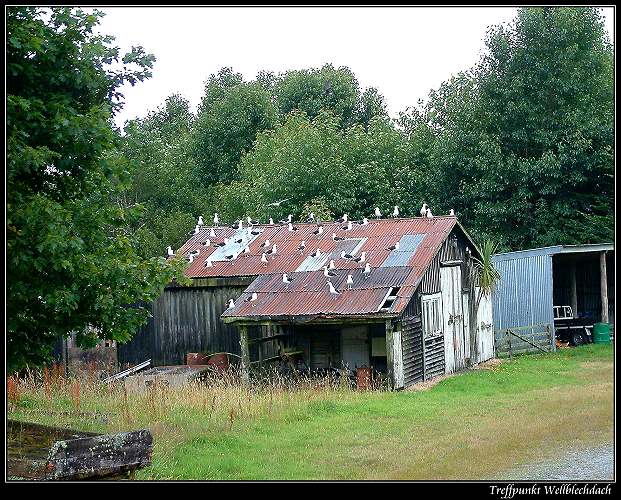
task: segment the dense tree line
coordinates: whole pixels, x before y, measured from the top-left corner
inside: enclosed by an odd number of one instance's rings
[[[167,244],[181,245],[196,216],[219,212],[227,221],[246,216],[278,219],[289,213],[302,220],[310,210],[330,218],[346,212],[355,217],[370,214],[376,205],[387,211],[399,204],[404,215],[416,215],[422,202],[430,203],[437,215],[455,209],[462,222],[476,237],[489,237],[499,242],[502,249],[517,249],[547,245],[610,241],[613,237],[613,58],[600,13],[595,8],[521,8],[512,23],[490,28],[485,39],[485,50],[476,66],[446,81],[423,102],[404,111],[396,121],[388,118],[383,96],[375,88],[361,89],[353,73],[347,68],[324,67],[280,74],[262,72],[251,82],[227,67],[209,78],[196,117],[189,112],[187,102],[175,95],[169,98],[162,109],[128,125],[124,139],[128,156],[135,160],[135,196],[150,206],[148,227],[138,230],[139,238],[149,236],[144,255],[157,255]],[[277,208],[269,204],[282,199],[288,200]]]

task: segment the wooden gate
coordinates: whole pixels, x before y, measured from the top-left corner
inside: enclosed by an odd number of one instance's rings
[[[501,357],[512,356],[516,354],[550,352],[553,350],[553,336],[550,324],[538,324],[534,325],[508,328],[496,331],[495,339],[496,343],[496,351],[497,357]]]

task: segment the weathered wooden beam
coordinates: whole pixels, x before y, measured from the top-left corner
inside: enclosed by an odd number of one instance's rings
[[[241,365],[242,371],[242,376],[245,383],[249,382],[250,357],[249,355],[248,332],[248,328],[246,325],[242,325],[239,327],[240,337]]]
[[[576,264],[575,260],[571,260],[570,265],[569,274],[570,272],[570,303],[574,317],[577,317],[578,313],[577,306],[577,293],[576,270]]]
[[[391,388],[394,388],[395,384],[394,373],[394,359],[393,352],[394,354],[393,343],[393,326],[391,320],[386,320],[385,324],[386,336],[386,345],[387,367],[387,375]]]
[[[600,282],[601,304],[601,323],[609,323],[608,310],[608,304],[607,281],[606,256],[606,252],[604,251],[600,253]]]

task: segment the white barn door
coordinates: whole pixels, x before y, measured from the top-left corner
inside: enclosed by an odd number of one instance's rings
[[[476,326],[477,330],[478,352],[478,357],[477,362],[482,362],[493,358],[495,354],[494,349],[494,338],[493,317],[491,296],[483,296],[480,301],[477,313],[477,319]],[[478,286],[475,291],[478,295]]]
[[[463,327],[463,317],[461,283],[461,270],[459,266],[440,267],[440,273],[444,331],[445,363],[445,373],[450,373],[465,366],[465,358],[464,351],[465,347]]]

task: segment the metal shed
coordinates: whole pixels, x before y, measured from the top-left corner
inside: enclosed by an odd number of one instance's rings
[[[554,329],[554,320],[553,307],[559,305],[571,305],[576,315],[607,323],[614,323],[614,245],[610,243],[602,244],[562,245],[497,254],[492,258],[501,276],[500,282],[493,296],[494,330],[548,323]]]

